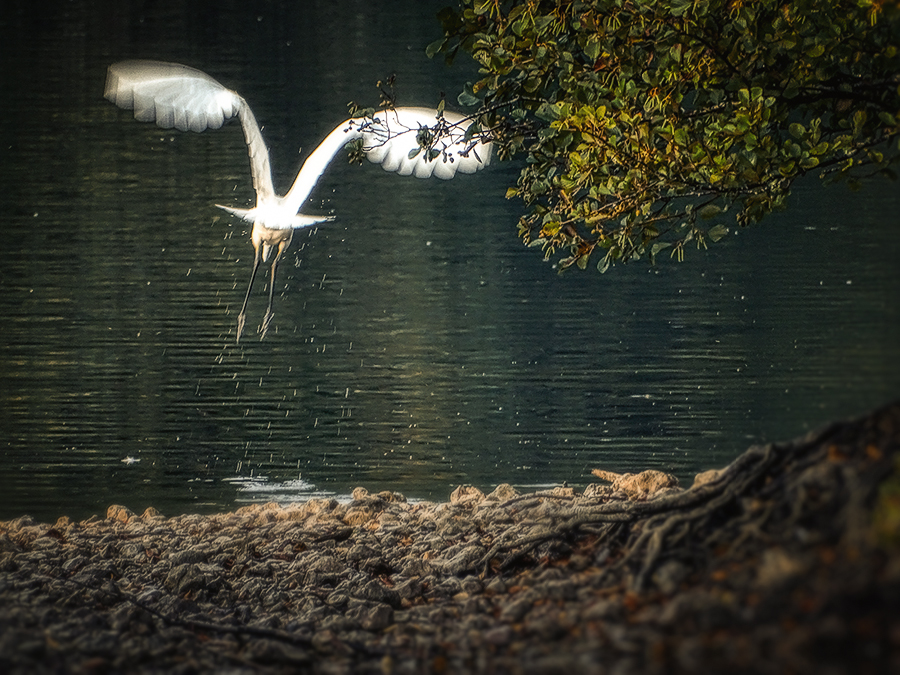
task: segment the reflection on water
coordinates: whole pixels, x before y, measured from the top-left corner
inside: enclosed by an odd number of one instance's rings
[[[401,104],[434,102],[438,88],[456,93],[468,75],[419,56],[438,28],[421,1],[377,9],[370,3],[304,3],[304,13],[284,2],[284,14],[241,15],[242,9],[209,12],[200,25],[182,12],[79,14],[32,22],[27,12],[11,13],[0,35],[5,62],[22,64],[0,74],[8,112],[0,122],[4,159],[0,239],[0,458],[0,517],[102,514],[110,502],[171,513],[228,508],[245,501],[289,501],[327,494],[346,495],[355,486],[397,490],[412,498],[445,498],[454,486],[584,484],[594,466],[615,470],[664,469],[682,475],[726,463],[753,442],[792,437],[831,418],[857,414],[900,393],[896,186],[884,182],[859,193],[804,183],[786,211],[678,264],[632,265],[604,275],[571,273],[560,277],[514,237],[518,206],[501,198],[517,167],[503,165],[449,182],[419,181],[337,162],[317,188],[313,207],[339,220],[297,236],[280,270],[272,329],[263,343],[251,338],[266,305],[262,286],[251,299],[246,340],[235,346],[234,328],[253,253],[244,226],[213,208],[216,202],[244,206],[252,196],[245,148],[238,124],[200,135],[166,132],[134,121],[101,99],[106,65],[121,58],[144,57],[184,61],[208,71],[246,96],[265,130],[279,187],[289,183],[304,152],[345,116],[347,100],[371,100],[374,80],[397,72]]]

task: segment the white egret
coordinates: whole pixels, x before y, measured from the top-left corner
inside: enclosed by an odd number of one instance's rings
[[[180,64],[142,60],[128,60],[109,66],[104,97],[123,109],[133,109],[135,120],[155,123],[160,127],[201,132],[207,129],[217,129],[234,116],[239,116],[248,150],[252,177],[257,199],[255,208],[249,209],[215,205],[253,224],[251,235],[254,257],[250,280],[237,323],[237,341],[242,334],[247,306],[259,264],[267,260],[270,250],[276,250],[271,266],[268,307],[259,331],[263,338],[271,321],[274,284],[277,263],[290,242],[294,229],[308,227],[334,218],[299,213],[318,180],[336,154],[350,142],[359,140],[365,157],[387,170],[421,178],[433,176],[448,180],[458,173],[473,173],[490,163],[492,147],[490,143],[465,136],[472,121],[455,113],[412,107],[395,108],[378,112],[374,116],[346,120],[336,127],[306,159],[288,193],[282,197],[274,191],[268,151],[253,113],[243,98],[203,72]]]

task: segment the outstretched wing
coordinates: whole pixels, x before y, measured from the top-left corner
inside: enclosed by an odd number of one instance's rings
[[[180,64],[145,60],[128,60],[109,66],[104,96],[120,108],[134,110],[134,117],[139,121],[156,123],[161,128],[176,128],[182,131],[202,132],[207,129],[217,129],[237,114],[240,118],[250,156],[253,181],[259,203],[275,199],[268,152],[253,114],[243,98],[203,72]]]
[[[465,133],[471,122],[457,113],[445,112],[441,117],[436,110],[410,107],[377,112],[373,117],[347,120],[332,131],[311,154],[304,163],[288,194],[281,200],[285,210],[295,214],[303,205],[318,180],[336,154],[350,142],[361,138],[364,153],[371,162],[379,164],[386,170],[420,178],[434,176],[448,180],[458,173],[474,173],[490,163],[493,144],[465,138]],[[433,142],[429,151],[420,147],[419,133],[432,134]]]
[[[131,60],[112,64],[108,70],[105,92],[105,97],[122,109],[133,109],[135,118],[144,122],[154,122],[162,128],[176,128],[182,131],[201,132],[209,128],[218,129],[227,120],[238,114],[241,106],[240,97],[203,72],[183,65],[154,61]]]
[[[472,121],[456,113],[446,112],[439,116],[437,111],[425,108],[406,107],[378,112],[371,121],[363,121],[360,129],[363,140],[363,148],[369,161],[380,164],[385,170],[423,178],[434,176],[443,179],[450,179],[458,173],[473,173],[487,166],[491,161],[492,146],[477,139],[466,139],[465,133]],[[421,148],[420,139],[433,141],[429,148]]]

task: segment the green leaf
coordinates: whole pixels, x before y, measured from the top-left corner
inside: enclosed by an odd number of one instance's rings
[[[545,141],[555,137],[558,132],[556,128],[550,127],[546,127],[538,130],[538,136],[541,140]]]
[[[670,11],[673,16],[679,17],[686,13],[693,5],[693,0],[672,0],[670,7]]]
[[[704,219],[709,219],[714,217],[722,212],[723,210],[721,207],[715,204],[707,204],[701,208],[698,212],[699,216]]]
[[[546,121],[554,121],[560,118],[560,113],[558,107],[555,105],[544,101],[535,112],[536,116]]]
[[[482,15],[490,11],[490,10],[494,4],[494,0],[476,0],[474,4],[474,11],[476,15]]]
[[[583,49],[587,57],[593,61],[597,59],[601,52],[601,42],[595,37],[591,37]]]
[[[442,38],[429,44],[426,48],[425,53],[428,58],[433,58],[436,54],[440,52],[444,45],[446,44],[447,40],[446,38]]]
[[[821,56],[825,53],[825,46],[822,44],[817,44],[806,51],[806,55],[812,58],[817,58]]]
[[[478,105],[481,103],[481,100],[472,94],[466,91],[463,91],[458,95],[457,100],[460,105],[466,107],[470,107]]]
[[[612,261],[610,255],[606,255],[597,263],[597,270],[602,274],[606,272],[609,268]]]
[[[729,229],[725,225],[720,224],[715,226],[709,230],[707,234],[710,240],[714,242],[717,242],[727,235],[729,233]]]
[[[523,88],[527,93],[532,94],[537,91],[541,84],[541,78],[532,76],[526,79],[523,84]]]
[[[814,156],[805,156],[800,161],[800,166],[805,169],[814,168],[819,165],[819,159]]]
[[[552,16],[536,16],[534,22],[534,30],[537,35],[542,35],[546,30],[554,21],[554,17]],[[485,2],[494,3],[494,0],[485,0]]]

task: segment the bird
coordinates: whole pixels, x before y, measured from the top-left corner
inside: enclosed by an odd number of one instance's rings
[[[154,123],[161,128],[198,132],[220,128],[232,118],[239,117],[248,150],[252,180],[256,195],[256,207],[248,209],[216,204],[218,208],[252,224],[251,237],[254,253],[251,276],[237,322],[236,342],[240,342],[244,327],[247,307],[259,266],[267,261],[271,251],[275,251],[271,266],[267,309],[259,329],[260,340],[265,337],[273,316],[272,304],[277,263],[290,243],[294,230],[333,220],[335,216],[300,213],[315,185],[337,154],[353,142],[369,161],[380,165],[387,171],[424,178],[432,176],[447,180],[459,173],[474,173],[491,163],[492,143],[480,133],[467,132],[474,119],[454,112],[420,107],[393,107],[343,121],[334,128],[305,160],[288,192],[280,197],[274,189],[268,149],[254,115],[244,98],[206,73],[186,65],[155,60],[124,60],[108,66],[104,97],[121,109],[132,110],[135,120]]]

